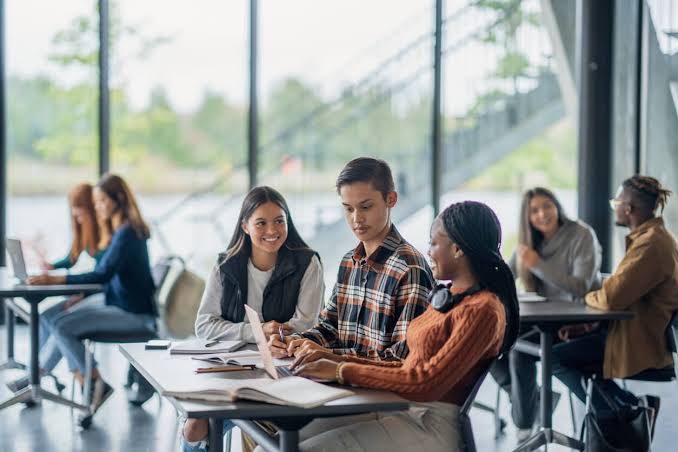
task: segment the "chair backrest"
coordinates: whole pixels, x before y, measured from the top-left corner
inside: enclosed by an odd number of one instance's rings
[[[672,318],[667,328],[666,333],[667,345],[670,351],[674,354],[678,352],[678,311],[674,311]]]
[[[165,283],[174,263],[176,262],[181,263],[182,267],[184,266],[184,261],[181,257],[174,255],[171,255],[160,258],[151,269],[151,273],[154,284],[155,285],[154,302],[153,308],[155,317],[161,317],[161,310],[159,304],[159,298]]]
[[[479,390],[483,383],[486,377],[489,372],[494,361],[493,359],[479,375],[471,391],[467,397],[465,401],[460,410],[460,414],[468,414],[471,408]]]
[[[463,438],[466,452],[476,452],[476,447],[469,412],[480,388],[489,372],[494,360],[491,360],[479,375],[475,383],[460,410],[459,415],[459,424],[462,438]]]
[[[205,281],[199,276],[182,266],[166,284],[167,289],[162,291],[158,299],[161,315],[161,336],[180,339],[188,337],[194,334],[195,322],[197,313],[205,286]]]
[[[674,311],[671,321],[668,326],[667,331],[667,345],[672,355],[673,361],[674,372],[674,376],[678,382],[678,311]]]

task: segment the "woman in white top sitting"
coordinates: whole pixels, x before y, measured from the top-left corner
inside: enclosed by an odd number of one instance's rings
[[[196,320],[196,334],[199,338],[210,339],[255,341],[245,313],[245,303],[259,313],[266,338],[282,330],[286,334],[309,329],[316,324],[324,293],[323,272],[317,253],[308,247],[295,228],[286,202],[280,193],[269,187],[262,186],[252,189],[244,199],[234,233],[226,252],[221,254],[208,279]],[[208,420],[188,419],[184,426],[184,451],[207,451]],[[230,430],[232,424],[225,420],[224,431]]]

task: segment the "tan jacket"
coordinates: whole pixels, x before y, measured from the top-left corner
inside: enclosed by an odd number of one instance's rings
[[[673,312],[678,309],[678,247],[672,234],[666,229],[662,218],[658,217],[644,223],[626,236],[626,254],[614,273],[604,281],[602,289],[586,294],[586,302],[589,306],[603,310],[630,310],[634,315],[631,320],[612,321],[609,326],[605,349],[603,372],[604,378],[624,378],[649,368],[661,368],[671,364],[671,356],[667,349],[665,333]]]

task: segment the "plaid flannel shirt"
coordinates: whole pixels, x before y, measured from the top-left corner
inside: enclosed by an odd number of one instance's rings
[[[428,295],[434,284],[431,271],[423,255],[403,239],[393,225],[390,233],[377,250],[367,257],[362,243],[343,257],[331,298],[321,311],[318,326],[299,334],[339,354],[347,354],[372,358],[393,358],[402,359],[407,355],[406,332],[410,322],[425,311],[428,304]]]

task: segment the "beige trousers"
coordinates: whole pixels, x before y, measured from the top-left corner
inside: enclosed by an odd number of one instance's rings
[[[300,450],[304,452],[372,452],[421,451],[434,452],[438,451],[453,452],[463,449],[458,422],[459,407],[448,403],[440,402],[413,403],[408,411],[388,413],[374,413],[352,416],[316,419],[300,431]],[[262,448],[258,447],[255,452],[263,452]]]

